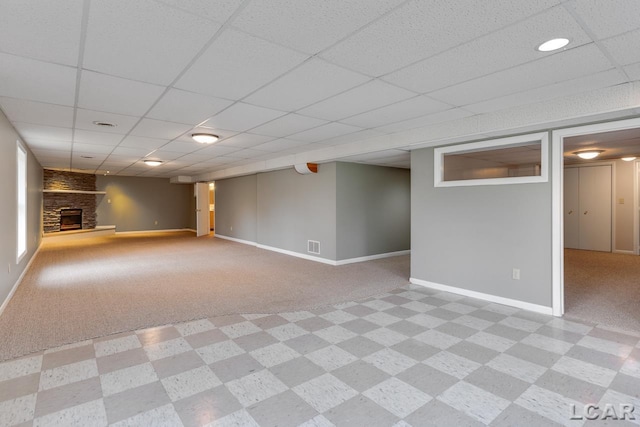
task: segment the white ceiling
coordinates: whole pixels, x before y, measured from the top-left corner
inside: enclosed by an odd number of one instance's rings
[[[615,87],[640,79],[640,0],[495,0],[487,3],[470,0],[270,0],[57,0],[51,3],[34,0],[0,1],[0,107],[44,167],[123,175],[160,176],[213,174],[277,160],[280,166],[303,154],[341,146],[342,160],[409,168],[408,150],[392,143],[402,132],[498,112],[497,118],[506,122],[523,106]],[[541,53],[534,48],[543,41],[558,36],[570,38],[571,44],[561,52]],[[222,140],[208,147],[190,140],[193,132],[217,133]],[[435,128],[434,139],[464,135],[459,126]],[[163,160],[163,165],[151,168],[141,163],[144,158]],[[116,123],[116,128],[94,126],[93,121]]]

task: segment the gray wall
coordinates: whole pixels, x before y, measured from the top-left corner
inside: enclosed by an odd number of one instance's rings
[[[257,236],[256,228],[257,216],[257,175],[250,175],[241,177],[219,180],[215,182],[216,191],[215,196],[215,234],[221,235],[249,241],[256,242]]]
[[[337,162],[337,259],[341,260],[410,249],[410,171],[406,169],[393,168],[352,163]]]
[[[194,191],[192,185],[171,184],[168,179],[162,178],[107,176],[98,175],[96,186],[99,191],[107,191],[106,195],[98,196],[97,219],[98,226],[105,225],[116,225],[116,232],[176,229],[191,228],[193,223],[194,207]]]
[[[307,254],[307,240],[315,240],[320,242],[320,255],[311,255],[331,260],[336,260],[336,163],[320,164],[317,174],[299,175],[293,168],[271,172],[257,174],[257,243],[300,253]]]
[[[0,235],[2,235],[2,245],[0,245],[0,294],[0,305],[5,301],[11,290],[24,270],[40,244],[42,236],[42,195],[43,169],[24,143],[23,145],[27,150],[27,253],[22,259],[20,263],[16,265],[17,237],[16,233],[17,217],[17,179],[16,142],[19,138],[18,134],[9,122],[4,114],[0,110],[0,191],[3,201],[0,205]]]
[[[551,183],[460,187],[434,188],[433,148],[412,151],[411,191],[411,277],[441,284],[551,307]],[[521,269],[521,280],[512,280],[512,268]]]
[[[615,160],[616,170],[616,182],[614,196],[614,202],[615,208],[614,212],[615,218],[615,246],[614,250],[629,252],[635,251],[634,242],[634,193],[633,195],[635,176],[635,162],[627,162],[620,160]],[[620,204],[621,198],[625,202]]]

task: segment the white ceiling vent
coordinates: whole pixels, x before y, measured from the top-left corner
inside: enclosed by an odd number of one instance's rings
[[[309,253],[318,254],[320,254],[320,242],[318,241],[308,240],[308,249],[307,249]]]

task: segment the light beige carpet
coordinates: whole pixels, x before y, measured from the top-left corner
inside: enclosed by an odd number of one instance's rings
[[[62,243],[45,243],[5,311],[0,317],[0,360],[8,359],[43,349],[118,332],[232,313],[272,313],[298,310],[364,298],[385,292],[408,283],[409,271],[409,255],[335,267],[212,237],[197,238],[190,231],[173,233],[116,235]]]
[[[565,249],[565,309],[566,317],[573,317],[591,322],[633,331],[640,331],[640,256]]]

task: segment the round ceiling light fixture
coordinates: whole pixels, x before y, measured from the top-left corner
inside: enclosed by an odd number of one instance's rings
[[[570,41],[566,38],[554,38],[543,43],[539,45],[536,49],[542,52],[548,52],[560,49],[568,45]]]
[[[106,127],[116,127],[117,125],[113,123],[100,121],[93,121],[93,124],[97,126]]]
[[[637,158],[634,156],[624,156],[626,157],[622,157],[621,160],[628,162],[635,160]]]
[[[593,159],[600,155],[605,150],[585,150],[583,151],[576,152],[572,153],[583,159],[588,160]]]
[[[144,163],[148,165],[153,167],[158,166],[162,164],[162,161],[156,160],[144,160]]]
[[[217,135],[205,133],[195,133],[190,136],[196,141],[196,142],[204,144],[208,144],[216,142],[219,138]]]

